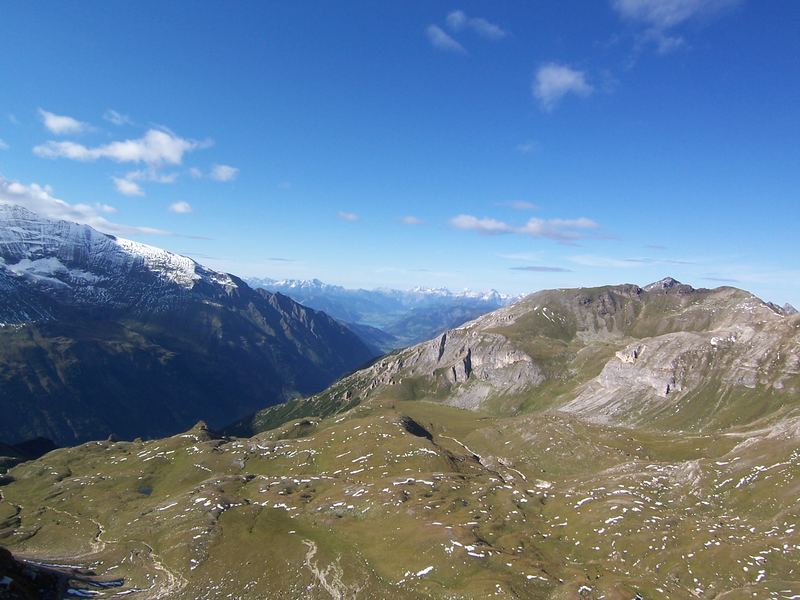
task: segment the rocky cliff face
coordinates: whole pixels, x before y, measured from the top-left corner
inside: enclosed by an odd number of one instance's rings
[[[731,287],[697,290],[668,278],[643,288],[632,285],[540,292],[419,345],[385,357],[369,368],[342,380],[321,395],[306,402],[304,410],[334,410],[378,397],[432,399],[463,408],[488,410],[508,414],[544,405],[600,423],[673,429],[699,429],[743,424],[770,415],[796,400],[800,384],[800,318],[774,308],[748,293]]]

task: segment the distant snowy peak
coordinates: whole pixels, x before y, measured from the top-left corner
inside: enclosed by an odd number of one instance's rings
[[[519,297],[513,296],[501,293],[493,289],[485,292],[467,289],[460,291],[453,292],[447,288],[438,288],[416,287],[409,290],[409,293],[438,297],[453,298],[466,298],[489,302],[494,302],[498,304],[505,304]]]
[[[333,290],[340,291],[345,291],[344,287],[325,283],[316,278],[307,280],[291,279],[282,279],[280,280],[267,277],[253,277],[246,280],[252,287],[260,287],[266,289],[286,290],[307,291],[305,292],[320,291],[329,291]]]
[[[142,269],[148,271],[164,280],[189,290],[200,280],[226,286],[236,285],[229,276],[206,269],[190,258],[152,246],[102,233],[86,225],[46,218],[18,205],[0,204],[0,266],[20,277],[32,279],[93,284],[103,280]]]
[[[262,278],[250,278],[246,280],[250,285],[276,291],[295,292],[328,292],[351,293],[366,292],[395,297],[456,299],[461,298],[495,303],[502,306],[520,297],[502,294],[493,289],[486,292],[466,289],[462,291],[454,292],[445,287],[435,288],[419,286],[406,290],[401,290],[389,288],[378,288],[373,290],[355,289],[327,283],[315,278],[307,280],[293,279],[287,279],[279,280],[266,277]]]
[[[239,288],[232,276],[208,269],[187,257],[152,246],[102,233],[89,226],[40,216],[21,206],[0,203],[0,289],[9,291],[0,298],[0,323],[19,324],[56,318],[59,311],[79,307],[101,310],[132,310],[152,313],[167,310],[192,298],[205,303],[218,303]]]

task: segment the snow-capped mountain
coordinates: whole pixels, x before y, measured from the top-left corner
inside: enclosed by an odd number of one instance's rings
[[[326,314],[301,306],[286,296],[253,289],[237,277],[208,269],[189,258],[162,249],[100,233],[88,226],[45,218],[17,205],[0,205],[0,346],[0,440],[10,443],[43,435],[63,444],[115,434],[125,437],[163,435],[185,428],[201,418],[218,427],[264,405],[323,389],[329,382],[369,360],[375,354],[352,332]]]
[[[351,289],[325,283],[317,279],[306,280],[286,279],[252,278],[247,280],[252,286],[282,293],[307,306],[321,310],[350,325],[369,343],[385,350],[408,345],[432,338],[448,328],[455,327],[486,313],[511,303],[520,298],[505,295],[493,290],[487,292],[467,290],[454,292],[446,288],[415,287],[408,290],[386,289]]]
[[[239,285],[229,275],[209,270],[189,258],[159,248],[101,233],[86,225],[44,218],[20,206],[0,204],[0,285],[10,289],[26,288],[45,295],[43,305],[35,312],[2,310],[2,321],[12,324],[54,317],[50,312],[53,297],[61,304],[93,306],[107,310],[119,308],[162,311],[193,294],[201,291],[208,296],[227,295]]]

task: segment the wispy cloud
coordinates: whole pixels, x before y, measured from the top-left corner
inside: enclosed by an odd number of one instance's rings
[[[2,139],[0,139],[0,150],[7,150],[9,149],[9,145]]]
[[[592,94],[595,88],[586,81],[585,73],[567,66],[554,63],[548,63],[539,67],[535,75],[532,85],[532,92],[543,110],[551,112],[566,95],[571,94],[581,97],[586,97]]]
[[[437,25],[432,24],[427,27],[425,31],[429,41],[435,48],[450,52],[462,54],[466,54],[466,49],[457,41]]]
[[[716,277],[703,277],[704,280],[716,282],[721,283],[741,283],[741,281],[737,279],[732,278]]]
[[[689,21],[712,16],[740,4],[744,0],[611,0],[612,7],[622,19],[641,25],[644,29],[639,36],[639,44],[653,43],[660,54],[669,53],[685,45],[685,39],[671,31]]]
[[[539,206],[533,203],[527,201],[521,200],[516,200],[512,201],[507,201],[498,203],[498,205],[512,208],[516,210],[523,211],[537,210]]]
[[[356,213],[344,211],[338,211],[338,219],[349,222],[355,222],[359,220],[359,216]]]
[[[471,215],[461,214],[450,219],[449,224],[458,229],[478,232],[482,234],[490,235],[505,234],[514,232],[514,228],[505,222],[491,218],[479,218]]]
[[[537,141],[531,140],[527,140],[515,146],[517,151],[523,154],[529,154],[539,150],[539,145]]]
[[[112,179],[118,192],[127,196],[143,196],[144,192],[138,183],[126,178],[112,177]]]
[[[689,265],[696,264],[696,262],[676,259],[655,258],[645,257],[638,258],[625,258],[624,261],[634,264],[661,264],[684,265]]]
[[[86,224],[108,233],[125,235],[134,234],[161,235],[174,235],[167,231],[149,227],[129,226],[108,221],[102,214],[110,214],[116,211],[113,207],[103,204],[90,205],[86,204],[71,204],[54,196],[52,188],[33,183],[27,185],[16,181],[7,180],[0,175],[0,203],[21,205],[43,216]]]
[[[508,36],[508,32],[498,25],[480,17],[469,17],[461,10],[455,10],[448,14],[446,18],[446,24],[451,31],[458,32],[466,29],[470,29],[482,37],[492,40],[499,40]]]
[[[98,147],[89,147],[70,141],[58,142],[53,140],[33,148],[35,155],[46,158],[64,158],[85,162],[94,161],[104,158],[119,162],[143,163],[154,166],[170,164],[175,165],[181,164],[185,153],[209,146],[211,142],[186,139],[164,130],[149,129],[142,138],[128,140],[116,141]]]
[[[521,252],[519,253],[503,253],[496,255],[499,257],[507,260],[520,261],[531,262],[540,261],[542,257],[542,252]]]
[[[423,220],[415,216],[411,215],[407,215],[400,218],[399,222],[405,225],[418,225],[423,223]]]
[[[692,261],[673,259],[652,258],[648,257],[638,258],[617,258],[613,257],[586,254],[569,257],[569,260],[573,262],[584,266],[606,268],[633,268],[640,267],[644,265],[680,265],[684,266],[698,264]]]
[[[188,202],[184,201],[177,201],[179,202],[172,203],[169,207],[169,211],[178,214],[187,214],[192,212],[192,207]]]
[[[530,266],[521,266],[509,267],[510,270],[519,271],[535,272],[548,273],[562,273],[573,272],[569,269],[559,267],[541,266],[535,265]]]
[[[210,178],[216,181],[223,182],[231,181],[236,178],[239,172],[238,168],[227,165],[219,164],[214,164],[209,174]]]
[[[449,220],[450,225],[458,229],[473,231],[486,235],[495,235],[515,233],[533,237],[551,239],[566,243],[582,239],[601,237],[595,232],[600,226],[593,220],[583,217],[576,219],[529,219],[523,226],[513,226],[505,222],[492,218],[480,218],[470,215],[461,214]]]
[[[40,108],[39,107],[38,112],[44,126],[53,134],[58,135],[78,134],[86,131],[90,128],[88,124],[82,122],[70,116],[58,115]]]
[[[131,196],[144,196],[144,191],[138,182],[152,182],[164,184],[169,184],[174,183],[177,179],[179,174],[176,172],[163,173],[157,167],[151,166],[146,167],[148,168],[131,171],[125,174],[124,177],[112,177],[117,191],[124,195]]]
[[[112,109],[109,109],[104,112],[103,117],[104,120],[118,126],[127,125],[132,125],[133,123],[129,116],[118,112]]]
[[[125,176],[126,179],[133,181],[142,181],[159,183],[164,184],[170,184],[175,182],[179,176],[179,173],[174,171],[166,173],[162,172],[157,168],[149,165],[147,168],[128,172]]]
[[[743,0],[612,0],[612,7],[623,18],[644,23],[663,30],[671,28],[694,18],[711,15],[740,4]]]

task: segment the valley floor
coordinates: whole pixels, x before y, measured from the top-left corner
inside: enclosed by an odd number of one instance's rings
[[[426,402],[386,402],[360,406],[336,418],[298,420],[249,439],[215,439],[202,428],[162,440],[147,442],[98,442],[56,451],[11,470],[14,481],[0,489],[0,542],[18,557],[91,569],[100,581],[124,580],[122,587],[97,587],[73,580],[73,595],[145,598],[598,598],[631,600],[635,598],[800,598],[800,454],[795,437],[771,430],[747,434],[670,435],[591,425],[555,412],[501,419]]]

